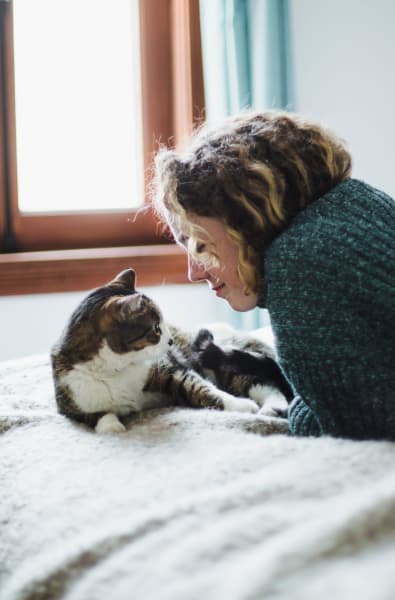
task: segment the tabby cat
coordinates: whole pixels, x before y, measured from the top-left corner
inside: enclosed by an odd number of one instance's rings
[[[60,413],[95,428],[98,433],[113,433],[126,431],[121,418],[146,408],[175,404],[201,408],[257,412],[269,396],[284,401],[291,393],[270,348],[257,340],[237,341],[234,337],[232,350],[223,349],[215,344],[213,335],[207,330],[201,330],[197,336],[182,331],[164,321],[160,310],[154,301],[135,289],[135,271],[127,268],[105,285],[94,290],[85,297],[73,313],[61,337],[52,349],[51,356],[57,406]],[[265,365],[260,375],[259,366]]]

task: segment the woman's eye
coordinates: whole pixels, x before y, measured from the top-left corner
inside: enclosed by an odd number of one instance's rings
[[[178,243],[182,245],[182,246],[186,248],[187,247],[188,239],[186,236],[179,236],[177,242],[178,240]]]

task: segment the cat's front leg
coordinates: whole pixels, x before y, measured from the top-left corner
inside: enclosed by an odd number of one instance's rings
[[[271,385],[260,384],[256,384],[251,386],[248,392],[249,397],[253,399],[260,407],[260,413],[269,416],[287,418],[288,403],[283,393],[278,389]]]
[[[256,402],[251,399],[242,397],[237,397],[227,393],[221,390],[218,390],[219,395],[220,394],[223,405],[223,409],[227,411],[233,411],[242,412],[255,413],[259,411],[259,407]]]
[[[153,391],[159,391],[166,394],[171,397],[174,403],[189,406],[196,408],[212,408],[220,410],[246,412],[253,413],[258,412],[259,408],[257,404],[254,400],[247,398],[236,397],[225,391],[218,388],[212,383],[193,370],[181,367],[171,368],[173,369],[160,368],[156,369],[146,389]]]
[[[98,420],[95,429],[96,433],[103,434],[109,434],[122,433],[126,431],[125,427],[114,413],[107,413]]]
[[[215,408],[219,410],[225,410],[254,413],[258,412],[259,408],[256,402],[249,398],[242,398],[234,396],[220,389],[199,374],[194,371],[181,369],[178,371],[174,372],[171,381],[171,389],[172,397],[179,403],[184,403],[195,408]]]

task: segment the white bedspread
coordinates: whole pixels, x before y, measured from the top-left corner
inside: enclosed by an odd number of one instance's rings
[[[47,358],[42,356],[0,364],[0,600],[158,600],[221,600],[260,599],[309,600],[344,599],[395,600],[395,444],[384,442],[358,442],[330,439],[297,439],[283,434],[261,435],[275,431],[282,422],[249,415],[202,410],[168,409],[149,411],[130,423],[127,433],[115,436],[100,436],[56,414]]]

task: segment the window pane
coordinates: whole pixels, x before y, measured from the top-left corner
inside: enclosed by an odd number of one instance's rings
[[[14,0],[14,29],[18,185],[19,207],[24,212],[50,212],[127,209],[141,205],[143,196],[143,168],[142,161],[138,22],[138,0]]]

